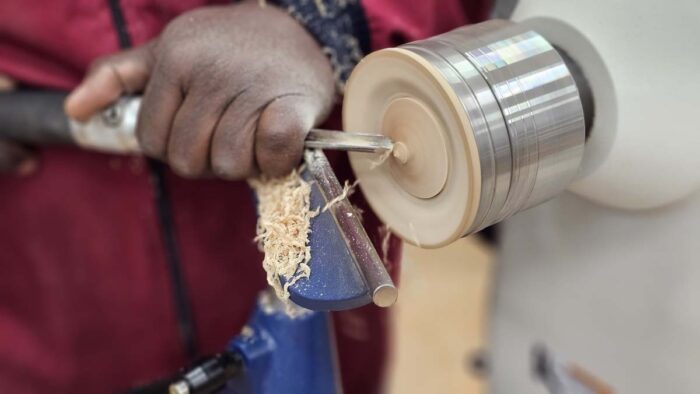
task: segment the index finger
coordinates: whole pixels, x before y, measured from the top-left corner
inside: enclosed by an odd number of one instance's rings
[[[64,108],[67,115],[72,118],[81,121],[86,121],[94,114],[115,101],[124,94],[142,90],[146,84],[150,75],[151,65],[150,43],[148,45],[111,56],[97,63],[79,86],[67,97]]]

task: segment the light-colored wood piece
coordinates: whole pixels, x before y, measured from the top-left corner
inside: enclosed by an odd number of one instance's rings
[[[456,94],[438,70],[421,56],[400,47],[376,52],[365,58],[356,68],[347,84],[343,108],[344,130],[351,132],[376,132],[390,136],[407,148],[407,157],[399,153],[404,163],[394,156],[377,165],[377,157],[362,153],[350,153],[350,161],[362,191],[375,212],[398,235],[408,242],[424,247],[439,247],[450,243],[461,237],[473,222],[478,208],[481,189],[481,176],[479,158],[474,136],[467,115]]]
[[[441,192],[447,180],[448,168],[447,151],[442,133],[435,133],[441,126],[430,110],[422,103],[414,98],[402,97],[390,102],[384,114],[381,130],[394,141],[398,141],[399,147],[396,153],[401,158],[405,159],[404,163],[393,154],[388,163],[391,174],[399,185],[413,196],[424,199],[432,198]]]

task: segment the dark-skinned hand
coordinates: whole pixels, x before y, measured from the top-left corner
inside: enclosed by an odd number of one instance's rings
[[[304,138],[309,129],[325,120],[333,104],[335,93],[335,82],[329,60],[311,35],[295,20],[284,11],[272,6],[260,7],[257,1],[248,1],[234,5],[200,8],[186,13],[173,20],[157,38],[145,45],[96,60],[85,79],[68,97],[65,104],[66,113],[74,119],[84,120],[122,95],[143,91],[143,99],[137,127],[137,134],[142,150],[147,155],[165,161],[180,175],[191,177],[213,174],[228,179],[244,179],[260,172],[273,176],[285,175],[301,161]]]

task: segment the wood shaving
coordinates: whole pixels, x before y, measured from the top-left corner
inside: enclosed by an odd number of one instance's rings
[[[357,179],[352,185],[346,180],[344,184],[343,191],[337,196],[331,200],[327,202],[320,212],[326,212],[330,208],[346,198],[355,192],[355,188],[359,182]]]
[[[290,302],[288,288],[302,278],[308,278],[312,272],[308,264],[311,257],[309,242],[310,222],[312,218],[318,215],[319,209],[311,210],[310,203],[311,185],[300,176],[301,168],[286,176],[277,178],[271,178],[264,176],[247,180],[257,194],[258,202],[258,220],[255,240],[260,248],[264,253],[263,267],[267,275],[267,281],[274,290],[278,298],[284,302],[287,307],[287,312],[291,314],[297,307]],[[286,280],[283,286],[280,280],[280,275]]]
[[[387,150],[378,157],[377,160],[371,160],[370,163],[370,170],[373,170],[380,166],[391,156],[392,152],[392,150]]]
[[[384,225],[378,229],[380,234],[383,234],[381,239],[381,243],[380,245],[382,254],[381,258],[387,270],[391,269],[392,264],[389,258],[390,244],[392,233],[391,229],[388,225]]]
[[[363,222],[364,220],[364,216],[363,218],[364,212],[364,210],[356,205],[355,204],[351,204],[354,211],[357,217],[359,218],[360,222]],[[360,180],[356,181],[359,185],[359,181]]]

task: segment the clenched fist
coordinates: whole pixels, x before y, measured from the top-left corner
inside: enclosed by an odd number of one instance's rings
[[[165,161],[180,175],[192,177],[213,173],[226,179],[242,179],[261,172],[274,176],[286,174],[300,162],[304,138],[309,129],[325,120],[335,99],[335,82],[329,60],[311,35],[295,20],[284,11],[270,6],[261,9],[256,0],[233,5],[201,8],[184,14],[172,21],[158,38],[145,45],[97,60],[82,83],[68,97],[65,106],[68,115],[79,120],[84,120],[122,95],[144,91],[137,129],[138,139],[145,154]]]

